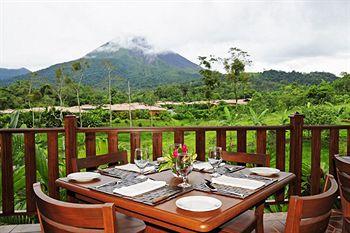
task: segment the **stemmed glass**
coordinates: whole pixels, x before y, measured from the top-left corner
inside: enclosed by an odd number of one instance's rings
[[[188,183],[188,176],[189,174],[192,170],[193,166],[193,162],[191,158],[188,154],[179,154],[177,158],[176,159],[176,164],[175,162],[176,169],[178,173],[183,180],[184,181],[177,186],[179,187],[186,188],[191,187],[191,184]]]
[[[209,150],[209,155],[208,160],[211,165],[212,166],[214,171],[212,175],[210,176],[217,177],[221,175],[217,172],[217,169],[221,163],[222,161],[222,148],[220,147],[214,147]]]
[[[143,179],[145,178],[144,174],[144,170],[148,164],[149,163],[149,159],[148,150],[139,148],[136,148],[135,150],[135,154],[134,161],[135,165],[140,169],[140,175],[136,178]]]
[[[182,144],[180,143],[175,143],[171,145],[170,144],[170,149],[173,153],[174,150],[178,150],[178,149],[182,148]]]

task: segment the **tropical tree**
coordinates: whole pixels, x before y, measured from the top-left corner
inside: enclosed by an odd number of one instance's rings
[[[113,71],[115,68],[110,61],[106,60],[103,62],[105,67],[107,71],[108,85],[108,91],[109,109],[109,125],[112,126],[112,75],[111,75]]]
[[[229,57],[225,58],[221,58],[218,60],[221,60],[224,67],[224,69],[226,73],[225,75],[227,79],[228,80],[233,83],[233,90],[236,102],[236,106],[237,106],[238,100],[238,90],[240,85],[244,87],[246,84],[248,80],[248,74],[244,73],[246,66],[251,64],[251,60],[249,58],[249,54],[246,52],[238,48],[234,47],[229,49],[228,53]]]
[[[202,75],[202,79],[205,86],[205,96],[209,102],[210,102],[212,95],[213,90],[218,86],[220,79],[221,75],[220,72],[213,70],[213,65],[218,62],[218,59],[216,58],[212,55],[208,56],[210,57],[203,56],[199,56],[198,58],[200,62],[200,66],[202,66],[202,69],[198,72]]]
[[[59,67],[61,68],[56,69],[55,74],[55,84],[53,90],[59,101],[59,107],[60,105],[59,113],[60,111],[59,119],[61,122],[62,124],[63,122],[63,107],[64,103],[63,96],[63,90],[65,82],[65,76],[63,71],[63,67]]]
[[[130,83],[128,79],[127,83],[128,89],[128,98],[129,110],[128,108],[129,112],[128,110],[129,114],[129,123],[131,128],[132,126],[132,120],[131,105],[131,92]]]
[[[146,92],[143,96],[143,100],[142,102],[150,107],[149,111],[150,117],[150,124],[152,127],[153,123],[153,117],[152,106],[155,105],[155,104],[157,100],[156,95],[155,97],[154,92],[150,91],[148,92]]]
[[[27,100],[30,110],[32,117],[32,128],[36,127],[35,126],[35,114],[33,108],[33,102],[35,101],[38,91],[34,89],[34,88],[38,81],[38,75],[36,72],[32,72],[34,73],[31,73],[30,78],[29,77],[27,84],[28,82],[28,92],[26,100]]]
[[[74,78],[76,82],[75,81],[75,85],[72,85],[73,89],[75,90],[77,102],[78,106],[80,127],[82,127],[83,123],[82,115],[81,112],[80,95],[80,91],[82,83],[84,77],[84,73],[85,69],[89,67],[88,63],[85,59],[81,59],[72,64],[72,70],[75,75],[73,75]]]

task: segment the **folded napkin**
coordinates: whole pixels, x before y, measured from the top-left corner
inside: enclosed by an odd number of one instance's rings
[[[136,172],[140,172],[140,169],[134,164],[128,163],[128,164],[117,166],[116,167],[116,168],[124,170]],[[152,171],[156,170],[155,169],[155,166],[148,166],[144,168],[144,172],[146,173]]]
[[[193,169],[198,170],[210,170],[214,168],[210,165],[210,163],[208,162],[198,162],[193,164]]]
[[[246,189],[250,189],[252,190],[257,189],[265,185],[265,183],[260,181],[242,178],[236,178],[223,175],[221,176],[216,178],[212,178],[212,183],[224,185],[237,187]]]
[[[164,181],[156,181],[149,179],[146,180],[146,181],[136,184],[125,187],[117,188],[112,191],[115,193],[120,194],[126,196],[133,197],[148,192],[158,189],[166,185],[166,182]]]

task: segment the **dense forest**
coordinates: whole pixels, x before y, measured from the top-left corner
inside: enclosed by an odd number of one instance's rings
[[[245,83],[240,84],[238,90],[238,98],[246,98],[252,100],[245,106],[236,107],[226,106],[233,114],[248,113],[251,107],[255,112],[260,113],[266,110],[270,113],[276,112],[291,111],[296,108],[310,109],[315,108],[335,109],[328,106],[350,104],[350,74],[343,74],[340,78],[330,74],[316,73],[303,74],[295,72],[264,71],[258,79],[257,74],[251,74],[251,78]],[[0,88],[0,109],[26,109],[34,107],[60,106],[60,100],[63,106],[74,106],[78,105],[76,96],[78,83],[73,78],[65,77],[65,82],[53,84],[47,83],[41,84],[37,76],[32,75],[32,79],[18,81],[6,87]],[[131,102],[139,102],[152,105],[157,101],[187,101],[208,100],[206,93],[208,88],[202,81],[178,84],[164,85],[151,89],[131,89]],[[224,103],[219,107],[211,107],[207,105],[200,106],[196,105],[190,106],[166,106],[176,112],[172,117],[176,119],[216,119],[223,115]],[[80,105],[89,104],[100,106],[109,103],[108,87],[99,89],[86,85],[81,84],[79,94]],[[218,84],[210,90],[210,99],[234,99],[233,84],[221,76]],[[128,102],[128,94],[127,90],[119,88],[114,84],[110,91],[112,104]],[[36,113],[38,122],[37,126],[48,127],[61,125],[60,121],[53,119],[54,123],[44,120],[53,113]],[[32,126],[31,113],[21,113],[21,118],[27,126]],[[119,113],[113,113],[117,121],[121,119],[128,119],[127,114]],[[0,119],[0,126],[4,127],[10,116],[5,114]],[[349,109],[345,107],[341,111],[345,119],[350,119]],[[87,120],[85,126],[93,126],[104,125],[100,120],[93,124]],[[141,117],[148,119],[149,114],[134,113],[136,119]],[[108,112],[101,109],[99,114],[106,114],[106,125],[108,121]],[[161,117],[167,116],[171,113],[162,113]],[[57,80],[60,80],[60,72],[57,72]],[[85,113],[85,115],[97,114],[93,111],[89,113]],[[213,114],[220,108],[220,114]],[[322,123],[333,123],[331,122],[318,122]]]

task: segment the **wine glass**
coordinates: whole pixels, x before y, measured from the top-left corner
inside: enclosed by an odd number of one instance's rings
[[[214,171],[212,175],[210,176],[217,177],[221,175],[217,172],[217,169],[221,163],[222,161],[222,148],[220,147],[214,147],[209,150],[209,155],[208,160],[211,165],[212,166]]]
[[[148,152],[146,149],[136,148],[135,150],[135,154],[134,161],[135,165],[140,169],[140,175],[136,178],[143,179],[145,178],[144,174],[144,170],[148,164],[149,163],[149,159]]]
[[[191,187],[191,184],[188,183],[188,176],[189,174],[192,170],[193,166],[193,162],[191,158],[188,154],[178,154],[180,155],[176,158],[176,162],[175,164],[176,170],[180,176],[183,180],[184,181],[177,186],[179,187],[186,188]]]
[[[172,153],[174,150],[178,150],[178,149],[182,148],[182,144],[180,143],[175,143],[171,145],[170,144],[170,149]]]

